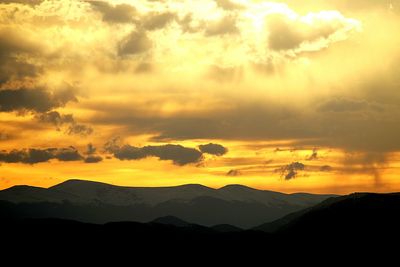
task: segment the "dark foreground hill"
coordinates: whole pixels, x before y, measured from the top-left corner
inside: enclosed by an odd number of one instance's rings
[[[0,191],[0,198],[2,209],[14,218],[57,218],[102,224],[115,221],[127,221],[148,222],[160,217],[174,216],[186,221],[207,226],[212,226],[220,224],[228,224],[243,228],[249,228],[275,220],[285,215],[319,203],[333,195],[317,195],[300,193],[296,194],[286,194],[275,192],[255,189],[239,185],[231,185],[216,189],[210,188],[200,185],[182,185],[184,186],[147,188],[141,187],[123,187],[89,181],[71,180],[47,189],[28,186],[17,186]]]
[[[341,239],[345,240],[350,239],[355,240],[366,239],[379,239],[383,241],[386,239],[394,239],[400,237],[400,193],[381,194],[367,193],[355,193],[350,195],[328,199],[317,205],[288,215],[273,222],[264,224],[253,229],[283,236],[293,236],[305,238],[326,239]]]
[[[59,219],[25,219],[11,220],[3,218],[0,222],[2,231],[1,241],[3,255],[7,255],[10,250],[19,252],[26,256],[30,253],[45,255],[55,253],[65,260],[82,255],[94,261],[98,261],[110,255],[115,262],[122,257],[134,261],[145,258],[147,265],[154,261],[168,262],[190,258],[186,263],[190,265],[201,262],[208,266],[217,258],[225,264],[245,259],[246,266],[253,265],[252,260],[257,259],[258,265],[262,259],[266,266],[277,260],[283,263],[287,261],[298,262],[339,263],[339,266],[348,263],[349,257],[359,263],[375,258],[382,262],[397,254],[397,245],[400,235],[400,194],[377,194],[359,193],[327,200],[313,207],[285,217],[272,223],[262,225],[254,230],[243,230],[225,225],[211,228],[189,223],[174,217],[164,217],[149,223],[121,222],[102,224],[91,224]]]

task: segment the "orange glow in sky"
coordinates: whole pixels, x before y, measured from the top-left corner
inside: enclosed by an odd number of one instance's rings
[[[241,184],[258,188],[285,192],[346,193],[357,191],[387,192],[400,190],[399,175],[400,127],[400,37],[398,33],[400,22],[400,6],[394,2],[357,0],[279,1],[204,0],[198,1],[120,1],[49,0],[45,1],[6,1],[0,5],[0,190],[20,183],[47,187],[69,179],[93,180],[120,185],[143,186],[163,186],[193,183],[214,187],[221,187],[228,184]]]

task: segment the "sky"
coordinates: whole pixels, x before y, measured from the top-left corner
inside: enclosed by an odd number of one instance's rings
[[[352,0],[284,0],[275,2],[258,0],[118,0],[100,1],[0,0],[0,189],[22,184],[46,187],[71,179],[83,179],[127,186],[171,186],[192,183],[218,188],[228,184],[241,184],[261,189],[289,192],[333,193],[342,194],[358,191],[391,192],[400,190],[400,34],[400,1]]]

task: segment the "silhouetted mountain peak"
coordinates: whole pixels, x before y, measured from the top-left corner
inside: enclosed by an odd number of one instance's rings
[[[238,184],[231,184],[220,188],[217,190],[226,191],[253,191],[258,190],[247,186],[246,186]]]
[[[199,184],[184,184],[186,185],[173,186],[176,188],[188,189],[199,190],[213,190],[212,188]]]
[[[106,187],[113,187],[114,185],[93,181],[83,180],[75,179],[72,179],[65,181],[49,188],[50,189],[67,189],[79,187],[97,187],[101,186]]]
[[[45,190],[44,188],[32,186],[24,185],[16,185],[9,188],[3,190],[3,192],[22,192],[38,190]]]

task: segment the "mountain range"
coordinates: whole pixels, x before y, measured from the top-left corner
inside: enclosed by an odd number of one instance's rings
[[[96,182],[79,180],[70,180],[49,188],[44,188],[28,186],[16,186],[0,191],[1,216],[6,216],[18,218],[56,218],[74,220],[90,223],[105,223],[119,221],[149,222],[158,218],[168,216],[173,216],[192,223],[206,226],[227,225],[247,229],[267,222],[271,222],[288,214],[313,206],[335,195],[319,195],[302,193],[288,194],[255,189],[240,185],[230,185],[217,189],[196,184],[168,187],[125,187]]]
[[[115,264],[120,260],[141,260],[148,263],[170,260],[187,264],[197,263],[208,264],[218,259],[225,264],[236,263],[240,260],[245,261],[247,265],[258,265],[263,258],[266,264],[277,261],[282,263],[291,262],[302,262],[322,264],[329,262],[340,266],[350,263],[370,262],[373,258],[381,263],[388,259],[394,260],[397,256],[397,242],[400,236],[400,193],[386,194],[357,193],[328,199],[316,205],[288,215],[273,222],[262,224],[252,229],[244,230],[226,224],[208,227],[188,222],[174,216],[165,216],[146,223],[132,222],[114,222],[103,224],[94,224],[62,219],[40,218],[32,219],[11,217],[5,218],[4,201],[0,207],[0,227],[2,231],[3,257],[14,255],[17,250],[25,257],[12,257],[14,263],[21,259],[37,259],[41,262],[46,258],[41,255],[52,255],[64,261],[73,256],[86,259],[91,262],[103,262],[106,256]]]

